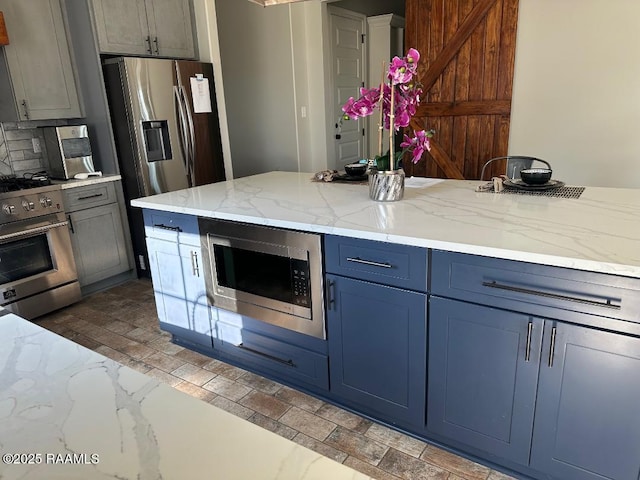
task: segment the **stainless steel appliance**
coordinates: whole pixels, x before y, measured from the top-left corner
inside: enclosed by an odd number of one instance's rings
[[[31,319],[78,301],[81,297],[66,216],[63,209],[62,194],[58,185],[46,185],[40,180],[9,177],[1,177],[0,185],[0,303],[4,308],[25,318]]]
[[[77,125],[75,126],[43,127],[43,133],[50,167],[49,171],[51,177],[62,179],[72,179],[76,174],[89,173],[95,172],[90,142],[88,135],[88,129],[86,125]]]
[[[210,303],[214,306],[235,312],[288,329],[320,338],[326,338],[324,316],[321,256],[321,240],[319,235],[307,233],[211,219],[200,218],[199,223],[202,241],[206,285]]]
[[[225,180],[219,124],[215,100],[213,66],[208,63],[162,59],[121,57],[104,61],[103,68],[112,122],[128,211],[134,251],[139,275],[149,276],[143,219],[140,209],[130,207],[129,200],[137,198]]]

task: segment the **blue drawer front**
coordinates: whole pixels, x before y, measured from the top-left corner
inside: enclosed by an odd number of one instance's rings
[[[417,247],[344,237],[325,235],[325,267],[327,272],[349,277],[417,291],[426,292],[427,288],[427,249]]]
[[[145,236],[150,237],[197,246],[200,246],[200,237],[199,233],[198,220],[196,216],[161,211],[156,210],[144,209],[143,213],[145,225]]]
[[[307,384],[327,390],[329,385],[328,370],[328,357],[290,344],[221,322],[217,322],[215,328],[214,349],[223,354],[234,358],[239,362],[260,371],[265,371],[297,384]]]
[[[578,312],[634,322],[640,322],[640,280],[625,277],[515,261],[439,251],[434,250],[431,257],[432,277],[431,293],[437,295],[533,314],[557,318],[560,311]]]

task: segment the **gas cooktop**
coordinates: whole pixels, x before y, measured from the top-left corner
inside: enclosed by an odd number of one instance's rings
[[[0,176],[0,226],[18,221],[55,213],[63,212],[62,203],[62,196],[59,185],[52,184],[47,175],[33,174],[20,177],[14,175]]]
[[[18,177],[14,175],[0,175],[0,193],[5,193],[51,185],[51,181],[47,175],[42,173],[36,174],[27,174],[24,176]]]

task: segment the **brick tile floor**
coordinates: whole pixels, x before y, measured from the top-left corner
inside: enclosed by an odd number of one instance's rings
[[[76,304],[38,319],[35,323],[197,398],[209,403],[380,480],[416,479],[469,480],[508,480],[513,478],[371,421],[306,394],[255,374],[173,344],[169,335],[158,328],[151,281],[139,279],[88,297]]]

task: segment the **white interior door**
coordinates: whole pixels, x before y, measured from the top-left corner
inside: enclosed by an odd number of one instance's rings
[[[329,6],[330,29],[331,33],[332,70],[334,109],[334,118],[336,122],[341,118],[342,112],[341,107],[351,97],[357,98],[359,94],[359,88],[365,85],[366,57],[364,38],[366,26],[366,17],[357,13]],[[342,121],[341,129],[334,128],[336,169],[341,170],[345,164],[355,162],[366,157],[364,130],[365,123],[363,119]]]

